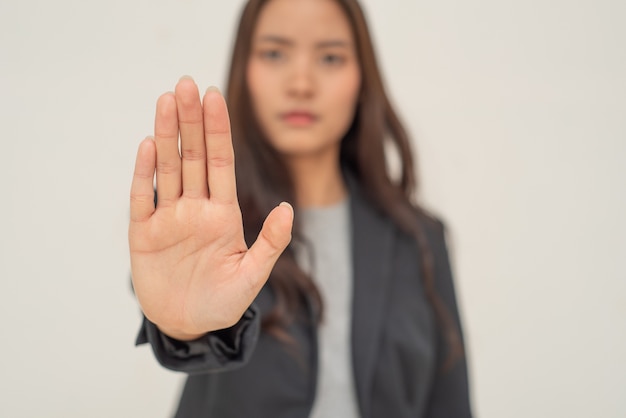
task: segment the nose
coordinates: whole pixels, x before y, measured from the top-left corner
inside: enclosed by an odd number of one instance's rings
[[[314,96],[315,88],[315,78],[312,63],[309,57],[301,56],[297,59],[292,61],[287,83],[287,91],[289,96],[295,99],[308,99]]]

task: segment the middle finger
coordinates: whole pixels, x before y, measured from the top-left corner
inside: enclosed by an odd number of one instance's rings
[[[206,158],[206,148],[204,140],[203,113],[197,86],[191,77],[185,76],[178,81],[175,91],[178,113],[178,118],[181,141],[182,171],[182,181],[183,195],[189,197],[208,197]]]

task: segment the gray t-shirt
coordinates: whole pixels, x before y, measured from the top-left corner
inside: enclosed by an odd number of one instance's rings
[[[352,249],[349,210],[348,199],[331,206],[305,209],[298,214],[303,235],[309,246],[296,246],[296,254],[299,265],[313,277],[320,291],[325,305],[324,320],[319,329],[318,337],[319,345],[319,361],[316,399],[311,414],[312,418],[338,417],[347,418],[355,418],[359,417],[353,376],[350,335],[351,335],[352,289],[353,282]]]

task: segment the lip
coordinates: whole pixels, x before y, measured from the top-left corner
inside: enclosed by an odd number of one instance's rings
[[[280,114],[280,119],[287,124],[291,126],[298,127],[305,127],[309,126],[313,124],[318,120],[318,116],[311,112],[304,110],[292,110]]]

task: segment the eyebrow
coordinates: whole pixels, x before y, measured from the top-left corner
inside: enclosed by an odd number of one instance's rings
[[[259,42],[271,42],[276,43],[287,46],[293,46],[294,42],[286,38],[274,35],[264,35],[259,38]],[[319,49],[331,47],[346,47],[351,46],[349,42],[342,40],[337,39],[335,40],[327,40],[316,43],[315,48]]]

